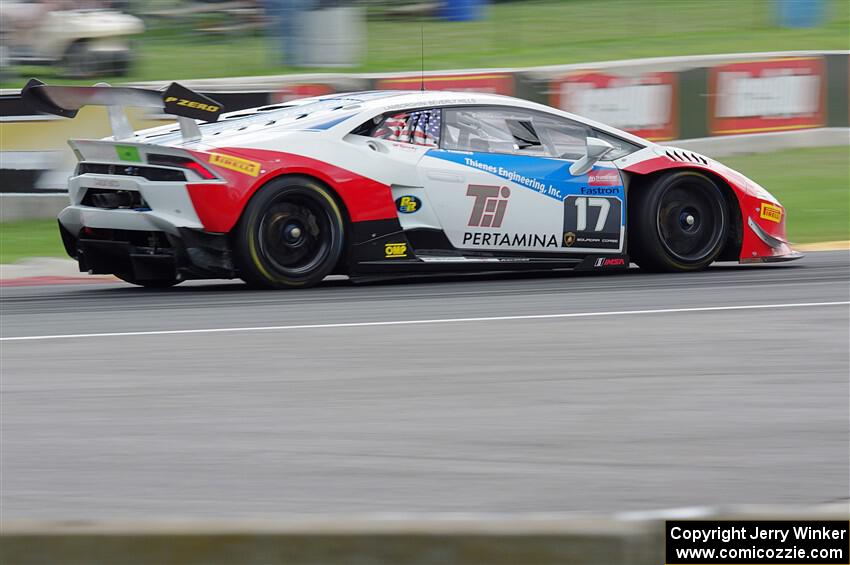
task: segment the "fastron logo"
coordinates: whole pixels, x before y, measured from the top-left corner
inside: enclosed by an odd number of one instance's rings
[[[602,169],[591,171],[588,175],[588,184],[591,186],[615,186],[620,184],[620,179],[618,171],[614,169]]]
[[[505,186],[481,185],[468,185],[467,195],[475,198],[468,226],[473,227],[488,227],[497,228],[501,227],[508,203],[508,199],[510,195],[510,189]]]

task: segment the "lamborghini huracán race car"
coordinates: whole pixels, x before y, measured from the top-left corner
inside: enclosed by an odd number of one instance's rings
[[[165,91],[103,87],[49,87],[33,79],[23,91],[25,101],[42,111],[72,118],[83,105],[108,105],[114,134],[111,139],[70,141],[80,163],[69,184],[71,204],[58,216],[63,243],[82,271],[112,274],[138,285],[163,287],[188,279],[240,277],[252,285],[272,288],[307,287],[336,272],[358,279],[431,272],[492,271],[502,269],[627,269],[631,260],[647,271],[697,271],[718,260],[757,262],[798,259],[786,240],[784,208],[769,192],[732,169],[694,152],[664,147],[596,122],[525,100],[486,94],[421,91],[378,91],[330,95],[224,114],[219,103],[174,83]],[[178,125],[133,132],[121,106],[152,107],[178,116]]]

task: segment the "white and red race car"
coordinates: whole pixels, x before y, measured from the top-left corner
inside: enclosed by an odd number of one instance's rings
[[[70,141],[80,163],[69,183],[71,204],[58,217],[67,253],[78,260],[81,271],[113,274],[131,283],[162,288],[187,279],[240,277],[255,286],[274,288],[311,286],[333,273],[346,274],[356,280],[386,275],[512,269],[626,269],[632,260],[645,270],[696,271],[720,259],[747,262],[783,261],[801,257],[786,242],[785,210],[770,193],[746,177],[711,159],[692,152],[664,147],[602,124],[532,102],[497,95],[430,91],[379,91],[337,94],[224,114],[217,102],[174,83],[165,92],[111,87],[49,87],[33,79],[24,90],[23,98],[39,110],[70,117],[83,105],[108,105],[115,136],[107,139]],[[153,107],[178,115],[179,125],[133,132],[120,105]]]

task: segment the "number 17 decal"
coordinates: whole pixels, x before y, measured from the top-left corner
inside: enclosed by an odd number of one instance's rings
[[[587,207],[592,206],[599,207],[600,209],[593,231],[598,232],[602,231],[609,213],[611,205],[607,198],[593,197],[576,197],[575,202],[577,210],[577,222],[576,231],[585,231],[587,224]]]
[[[564,201],[563,247],[606,249],[616,250],[620,248],[622,205],[620,198],[610,197],[593,197],[570,195]]]

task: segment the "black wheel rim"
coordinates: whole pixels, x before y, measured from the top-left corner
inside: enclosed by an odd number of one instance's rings
[[[660,197],[657,218],[657,230],[662,244],[668,253],[680,261],[690,263],[699,262],[710,256],[716,249],[725,229],[725,219],[721,198],[714,187],[707,186],[700,182],[679,182],[667,188]]]
[[[331,251],[331,244],[333,236],[333,223],[330,215],[324,206],[312,197],[304,194],[290,193],[275,199],[264,213],[259,223],[258,232],[258,240],[260,252],[274,270],[286,276],[301,276],[308,275],[324,261]]]

